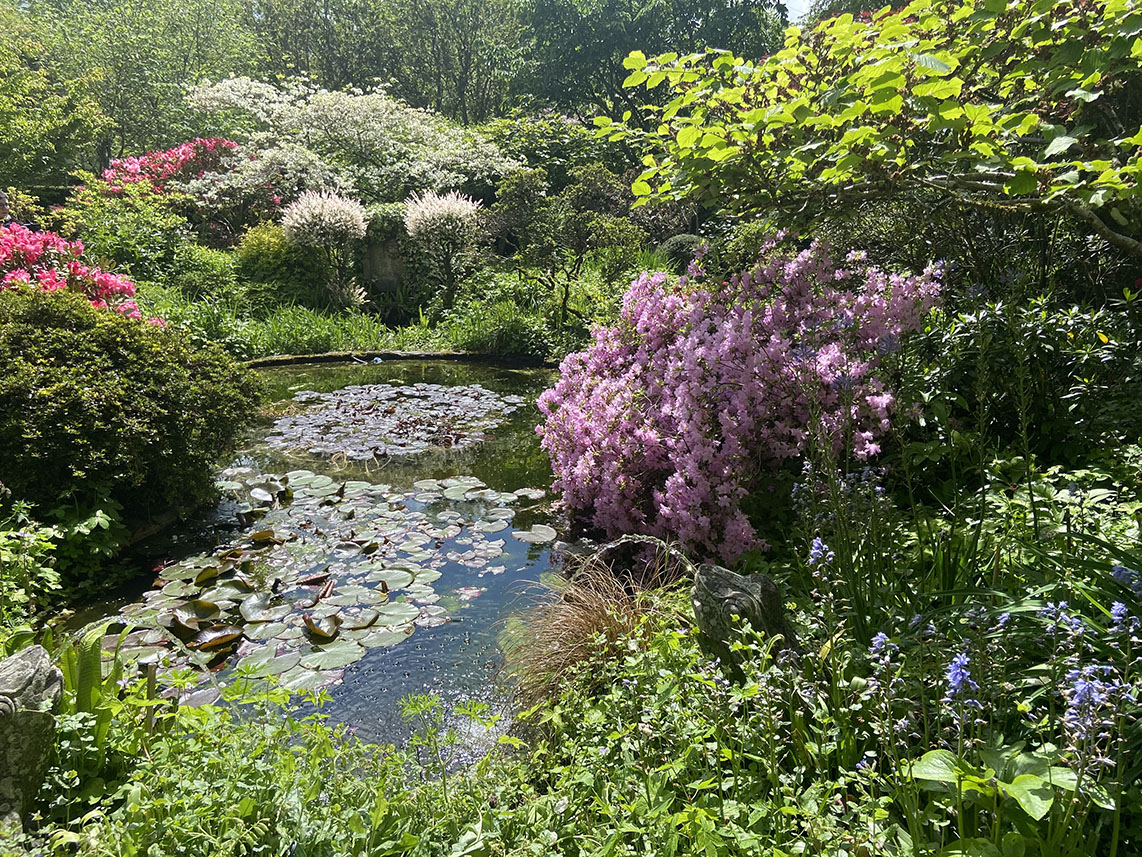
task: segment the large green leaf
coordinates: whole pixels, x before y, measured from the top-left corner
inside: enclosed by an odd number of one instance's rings
[[[957,780],[957,773],[960,769],[960,759],[954,754],[946,750],[938,749],[927,752],[918,762],[905,766],[905,770],[909,772],[913,779],[930,781],[942,783],[955,784]]]
[[[1002,792],[1015,800],[1024,811],[1033,819],[1037,821],[1042,819],[1050,809],[1054,801],[1054,792],[1050,785],[1039,777],[1029,774],[1018,775],[1012,783],[1002,783],[998,786]]]

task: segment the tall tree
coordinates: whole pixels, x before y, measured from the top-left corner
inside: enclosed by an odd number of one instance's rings
[[[215,79],[243,72],[251,64],[253,40],[243,27],[238,0],[30,0],[29,9],[53,31],[53,50],[73,75],[98,74],[100,83],[94,89],[100,107],[114,123],[104,141],[104,157],[170,145],[186,139],[200,129],[184,101],[186,86],[209,78]]]
[[[688,52],[705,47],[734,47],[742,56],[759,58],[779,48],[788,11],[780,0],[562,0],[525,0],[523,19],[530,40],[526,67],[519,83],[521,90],[557,107],[577,113],[582,118],[637,109],[648,96],[623,89],[622,84],[628,73],[623,67],[623,59],[632,51],[655,52]]]
[[[108,123],[92,99],[92,89],[98,82],[96,75],[88,73],[72,76],[59,66],[55,54],[45,42],[48,33],[21,10],[6,3],[0,3],[0,186],[40,187],[65,183],[69,169],[88,165],[94,153],[97,138]]]

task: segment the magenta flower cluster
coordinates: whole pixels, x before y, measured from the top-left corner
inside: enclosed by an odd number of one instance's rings
[[[108,308],[130,318],[140,319],[142,315],[134,300],[135,286],[130,280],[87,264],[82,259],[84,248],[81,242],[70,242],[55,233],[32,231],[16,223],[0,227],[0,289],[33,288],[48,292],[67,290],[83,294],[97,308]],[[162,320],[151,318],[150,323],[162,324]]]
[[[223,172],[239,151],[238,143],[222,138],[197,138],[166,150],[149,152],[143,155],[112,159],[109,168],[101,174],[112,193],[122,192],[123,186],[147,180],[160,194],[171,180],[184,182],[202,177],[207,173]]]
[[[830,443],[862,460],[879,452],[878,440],[889,428],[895,399],[880,370],[883,358],[899,347],[900,337],[918,328],[938,297],[940,273],[935,265],[919,275],[895,275],[867,265],[854,253],[841,265],[818,242],[798,253],[779,251],[780,234],[766,243],[760,263],[719,286],[669,279],[665,274],[644,274],[628,289],[617,324],[596,328],[591,346],[564,359],[559,382],[538,400],[547,422],[538,429],[566,505],[611,536],[634,531],[679,541],[700,554],[729,560],[764,545],[741,507],[742,499],[765,486],[767,474],[802,452],[808,442]]]

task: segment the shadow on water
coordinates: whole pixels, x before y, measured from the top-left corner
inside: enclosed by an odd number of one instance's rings
[[[409,732],[399,713],[399,700],[412,692],[440,695],[449,711],[459,701],[474,699],[488,702],[494,710],[504,710],[506,701],[500,680],[502,657],[497,640],[508,617],[531,603],[539,576],[552,567],[551,544],[528,543],[510,534],[537,524],[553,524],[550,494],[529,503],[521,503],[510,527],[494,536],[505,540],[502,554],[493,561],[504,572],[484,575],[463,562],[447,561],[439,566],[440,577],[434,585],[452,620],[436,627],[421,627],[395,646],[367,649],[364,658],[346,668],[341,682],[331,688],[323,712],[333,721],[346,723],[366,740],[401,743]],[[551,370],[517,369],[435,361],[402,361],[377,364],[312,364],[260,370],[277,410],[288,410],[287,401],[300,391],[331,392],[351,385],[384,384],[480,385],[498,394],[524,397],[526,404],[510,414],[481,442],[462,449],[439,449],[364,463],[283,452],[264,443],[274,424],[269,417],[255,426],[231,465],[249,467],[261,473],[280,474],[303,469],[343,482],[353,480],[391,486],[394,492],[413,492],[417,480],[474,477],[498,492],[547,488],[551,480],[550,467],[534,429],[540,417],[534,400],[555,379]],[[147,561],[175,560],[210,551],[242,534],[235,501],[229,500],[139,547]],[[119,594],[119,598],[82,611],[87,620],[116,611],[128,602],[149,595],[137,585]],[[408,496],[401,502],[409,512],[432,512],[428,505]],[[456,594],[472,587],[484,590],[468,600]],[[464,502],[452,506],[464,511]]]

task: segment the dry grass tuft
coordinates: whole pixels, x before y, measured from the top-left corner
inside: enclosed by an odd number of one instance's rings
[[[566,687],[574,681],[588,691],[597,685],[606,665],[623,657],[631,644],[650,631],[654,623],[649,620],[666,612],[661,596],[664,579],[642,579],[639,584],[604,560],[610,546],[605,547],[577,564],[570,577],[556,584],[541,584],[545,591],[538,604],[510,625],[502,641],[509,673],[517,681],[517,693],[521,703],[529,707],[555,698]]]

